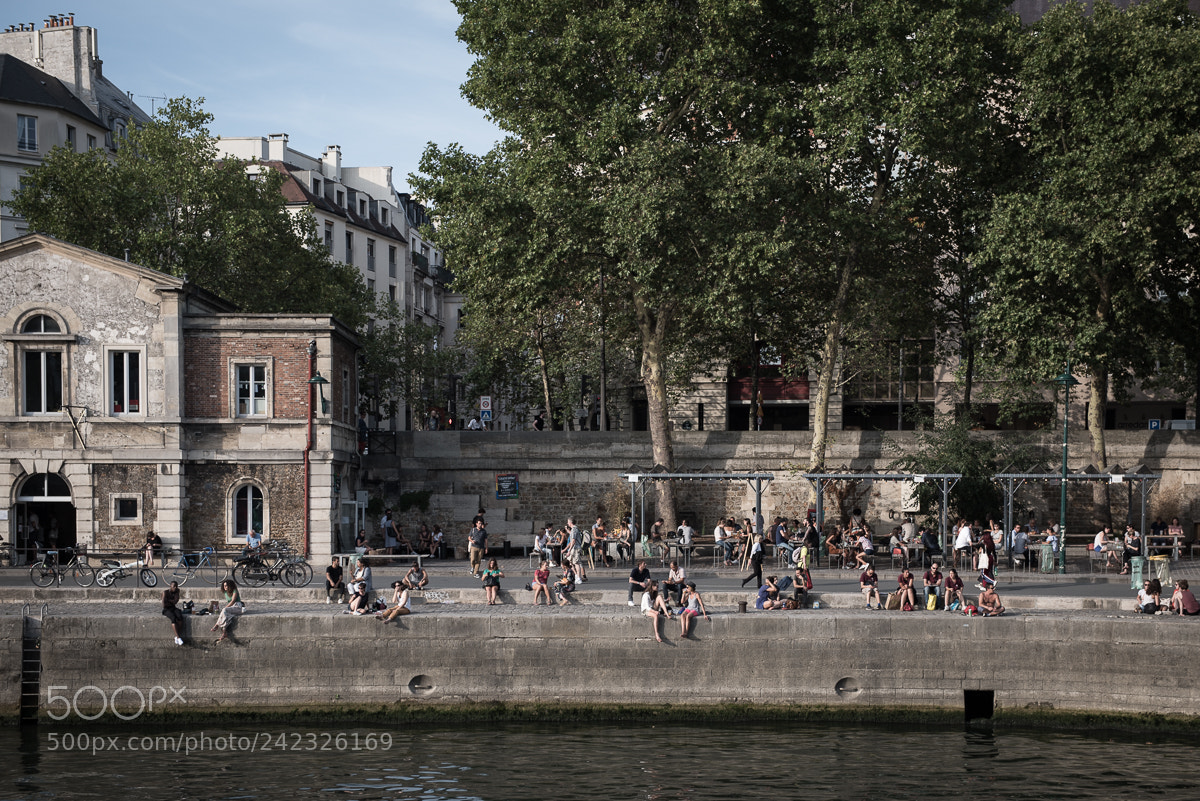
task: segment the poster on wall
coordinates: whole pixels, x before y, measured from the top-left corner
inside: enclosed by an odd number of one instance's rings
[[[519,495],[518,473],[506,473],[504,474],[496,474],[495,478],[496,484],[496,500],[518,499]]]

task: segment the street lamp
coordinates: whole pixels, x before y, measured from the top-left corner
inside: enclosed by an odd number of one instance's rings
[[[1080,383],[1071,373],[1071,364],[1068,358],[1065,371],[1054,379],[1053,382],[1064,389],[1064,411],[1062,459],[1061,470],[1060,501],[1059,529],[1058,533],[1059,549],[1059,560],[1058,571],[1061,575],[1066,573],[1066,516],[1067,512],[1068,438],[1069,405],[1071,388]]]
[[[324,396],[323,388],[331,383],[326,379],[317,371],[312,379],[311,377],[308,382],[312,386],[316,386],[319,393],[320,406],[322,415],[329,413],[329,402]]]

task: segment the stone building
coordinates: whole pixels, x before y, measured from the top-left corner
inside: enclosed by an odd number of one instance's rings
[[[8,541],[35,539],[48,544],[53,522],[59,545],[79,544],[103,551],[131,551],[154,529],[169,548],[230,547],[242,542],[249,528],[319,557],[349,546],[362,513],[355,501],[359,459],[355,450],[356,337],[329,316],[235,314],[227,302],[176,278],[38,234],[0,244],[0,532]]]
[[[462,306],[461,297],[449,289],[450,279],[441,250],[423,239],[419,228],[430,223],[425,208],[408,194],[397,192],[392,184],[392,167],[353,167],[343,165],[340,146],[331,145],[317,158],[292,148],[285,132],[262,137],[222,138],[217,145],[223,155],[256,163],[249,170],[274,169],[287,176],[282,191],[292,213],[313,212],[317,229],[332,257],[357,268],[367,287],[379,297],[396,303],[407,319],[435,328],[439,347],[453,344]],[[389,430],[405,430],[424,427],[423,415],[401,405],[395,418],[380,415],[376,409],[369,409],[371,427]]]
[[[104,76],[98,48],[97,29],[74,25],[74,15],[51,16],[39,30],[34,23],[10,25],[0,33],[0,203],[8,199],[20,185],[21,176],[40,163],[53,147],[64,146],[80,151],[101,148],[114,153],[129,126],[146,122],[151,118],[125,93]],[[0,241],[7,241],[27,232],[23,221],[0,204]]]

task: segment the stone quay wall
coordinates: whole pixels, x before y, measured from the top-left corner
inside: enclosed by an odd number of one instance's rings
[[[548,610],[543,614],[516,614],[461,608],[419,612],[386,626],[371,619],[309,612],[247,613],[238,624],[233,643],[212,644],[208,617],[188,621],[194,641],[181,649],[171,643],[166,622],[158,615],[56,615],[45,618],[41,634],[41,716],[65,710],[62,700],[47,708],[47,693],[74,699],[80,713],[93,715],[102,695],[111,698],[119,688],[181,688],[186,702],[158,706],[166,716],[229,712],[273,714],[311,707],[384,710],[394,706],[494,702],[590,705],[602,704],[693,705],[732,703],[834,707],[963,708],[965,691],[993,691],[998,718],[1005,710],[1078,711],[1123,714],[1157,713],[1195,716],[1200,708],[1200,626],[1181,617],[1111,618],[1098,613],[980,618],[935,614],[906,616],[862,611],[723,614],[699,621],[692,640],[680,640],[677,622],[664,622],[667,643],[654,642],[647,619],[630,610]],[[1,714],[16,716],[16,675],[9,660]],[[13,659],[20,627],[6,624],[0,628],[6,659]],[[121,692],[122,713],[127,719],[138,706],[135,692]],[[110,709],[102,720],[116,721]]]
[[[450,545],[462,545],[476,509],[485,508],[490,533],[523,545],[546,521],[560,526],[569,514],[588,524],[599,514],[609,521],[629,512],[630,484],[618,475],[652,468],[650,438],[647,432],[490,432],[450,431],[398,433],[396,453],[364,457],[361,489],[395,507],[403,493],[430,493],[429,508],[405,510],[399,518],[409,532],[422,522],[443,524]],[[675,472],[771,472],[777,478],[767,486],[762,502],[765,515],[803,516],[809,505],[810,484],[799,475],[807,467],[811,432],[674,431]],[[1191,537],[1200,521],[1200,431],[1106,431],[1108,463],[1130,469],[1140,464],[1163,476],[1149,497],[1148,518],[1179,516]],[[826,470],[887,471],[896,459],[918,447],[918,434],[839,431],[830,433]],[[676,482],[678,516],[687,518],[698,531],[709,532],[720,516],[748,517],[755,502],[754,488],[747,482]],[[837,488],[842,497],[826,496],[827,517],[834,519],[858,505],[880,535],[898,523],[903,506],[904,482],[862,482]],[[1030,483],[1018,492],[1014,510],[1020,523],[1034,511],[1041,520],[1058,517],[1059,486]],[[1070,485],[1069,532],[1090,530],[1093,499],[1091,485]],[[1111,486],[1109,494],[1114,523],[1122,524],[1132,504],[1135,526],[1140,516],[1140,495],[1128,485]],[[986,432],[979,436],[1032,438],[1041,445],[1053,472],[1061,453],[1061,435],[1050,432]],[[1092,460],[1087,431],[1070,434],[1070,469],[1081,469]],[[517,473],[520,498],[496,500],[496,474]],[[647,523],[656,518],[652,488],[646,494]]]

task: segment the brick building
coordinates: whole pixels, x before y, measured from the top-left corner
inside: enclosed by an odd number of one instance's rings
[[[55,524],[58,545],[81,544],[103,550],[133,550],[152,529],[172,548],[227,547],[242,541],[249,527],[320,557],[348,546],[362,512],[355,500],[359,461],[355,450],[356,340],[353,333],[329,316],[236,314],[227,303],[176,278],[37,234],[0,244],[0,493],[0,531],[9,542],[32,538],[47,543]],[[319,374],[326,384],[309,383]]]

